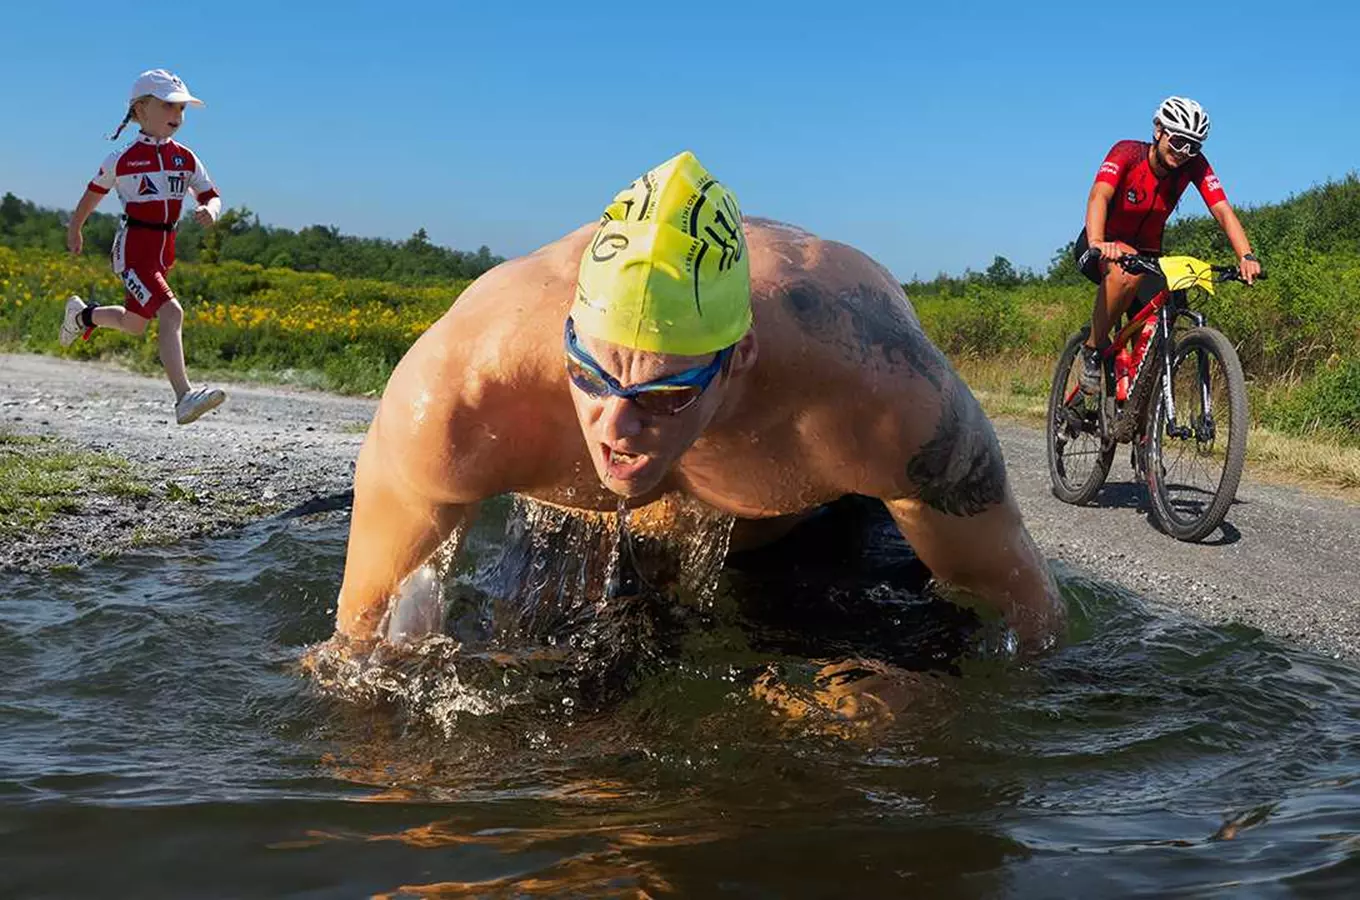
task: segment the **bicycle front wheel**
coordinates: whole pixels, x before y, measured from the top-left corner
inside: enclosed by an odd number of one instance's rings
[[[1073,504],[1086,504],[1094,498],[1106,481],[1114,453],[1114,444],[1104,439],[1099,412],[1099,399],[1084,395],[1078,388],[1080,365],[1079,352],[1088,333],[1084,330],[1070,338],[1055,368],[1048,404],[1047,427],[1047,456],[1053,492],[1060,500]]]
[[[1199,541],[1220,526],[1234,499],[1244,466],[1248,421],[1245,381],[1238,356],[1228,339],[1212,328],[1196,328],[1187,333],[1177,344],[1171,368],[1171,406],[1168,410],[1166,386],[1160,384],[1147,420],[1147,477],[1153,515],[1164,531],[1182,541]]]

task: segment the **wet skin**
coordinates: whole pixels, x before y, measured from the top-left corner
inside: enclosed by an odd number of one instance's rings
[[[671,493],[682,493],[738,520],[733,545],[750,546],[785,532],[800,516],[848,493],[883,499],[905,538],[938,577],[968,590],[981,604],[998,610],[1016,631],[1024,653],[1050,646],[1064,623],[1055,588],[1013,502],[995,435],[978,404],[922,330],[899,284],[881,266],[854,249],[776,222],[746,219],[755,325],[701,399],[677,416],[648,416],[628,399],[590,397],[571,385],[565,373],[561,330],[573,298],[577,265],[593,224],[483,275],[410,350],[394,372],[360,454],[348,555],[336,630],[359,643],[378,638],[391,595],[487,498],[512,491],[557,506],[599,511],[644,507]],[[713,358],[644,353],[582,336],[581,343],[624,386],[702,365]]]

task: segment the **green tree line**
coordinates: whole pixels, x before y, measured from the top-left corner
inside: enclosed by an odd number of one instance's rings
[[[249,211],[224,213],[220,228],[205,233],[186,222],[181,237],[186,267],[175,276],[196,317],[201,303],[234,311],[217,325],[197,318],[185,327],[207,339],[209,330],[221,339],[214,343],[196,338],[201,351],[211,344],[217,362],[266,369],[292,366],[363,369],[362,379],[348,371],[330,382],[345,389],[380,384],[406,345],[451,303],[466,284],[497,261],[486,249],[471,255],[431,246],[422,231],[403,243],[341,236],[334,228],[315,227],[296,232],[262,226]],[[1271,278],[1251,288],[1228,283],[1191,301],[1237,345],[1253,393],[1252,410],[1257,422],[1298,434],[1324,433],[1360,446],[1360,178],[1353,176],[1310,188],[1283,202],[1238,211]],[[999,255],[985,270],[905,284],[927,334],[954,360],[1005,358],[1015,363],[1017,375],[1044,384],[1065,339],[1089,319],[1095,288],[1075,270],[1068,245],[1058,248],[1044,274],[1019,269]],[[102,276],[105,292],[118,292],[103,258],[118,224],[113,216],[97,215],[85,231],[90,250],[81,261],[63,257],[66,214],[42,209],[7,194],[0,202],[0,244],[17,248],[11,278],[0,280],[0,343],[18,341],[32,349],[52,349],[64,291],[81,291]],[[1218,262],[1231,261],[1231,251],[1211,218],[1181,218],[1167,230],[1166,249]],[[328,326],[362,310],[361,324],[389,314],[401,317],[379,329],[299,341],[288,316],[297,314],[302,300],[312,303],[308,319]],[[244,326],[238,316],[273,309],[268,318]],[[361,367],[344,355],[367,354]],[[310,347],[305,360],[294,351]]]
[[[400,242],[341,234],[334,226],[314,225],[297,231],[261,224],[259,217],[244,207],[225,210],[215,228],[205,229],[188,217],[180,223],[177,238],[177,256],[182,261],[207,263],[233,261],[306,272],[328,272],[339,276],[369,278],[402,283],[415,283],[472,279],[503,261],[485,246],[472,253],[431,244],[424,227],[418,230],[408,239]],[[19,249],[64,250],[69,212],[43,208],[7,192],[0,201],[0,245]],[[109,255],[118,223],[118,216],[96,212],[84,226],[86,253]]]

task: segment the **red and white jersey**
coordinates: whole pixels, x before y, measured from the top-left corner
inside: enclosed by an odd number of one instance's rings
[[[1221,183],[1203,154],[1193,157],[1159,180],[1147,159],[1152,145],[1146,142],[1127,140],[1116,143],[1110,150],[1097,173],[1095,181],[1109,184],[1115,189],[1107,210],[1105,241],[1125,241],[1140,252],[1160,253],[1166,223],[1189,184],[1194,183],[1208,209],[1227,198]]]
[[[200,205],[219,195],[204,166],[192,151],[171,139],[158,140],[142,133],[123,149],[114,152],[105,160],[97,176],[88,184],[89,190],[103,195],[115,188],[128,217],[147,223],[173,225],[179,220],[185,195],[192,192]]]

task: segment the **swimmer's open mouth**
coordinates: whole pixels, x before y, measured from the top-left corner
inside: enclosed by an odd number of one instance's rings
[[[633,474],[644,466],[650,460],[647,455],[639,453],[630,453],[610,446],[606,444],[601,444],[606,469],[612,477],[626,477]]]

